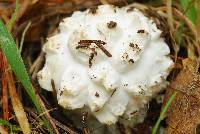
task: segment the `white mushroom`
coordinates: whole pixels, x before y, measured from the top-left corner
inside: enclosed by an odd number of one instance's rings
[[[45,44],[43,49],[46,54],[46,62],[43,69],[38,74],[38,78],[40,86],[49,91],[53,91],[51,84],[52,80],[54,81],[57,94],[58,103],[65,108],[70,109],[75,109],[87,107],[89,108],[91,113],[102,123],[107,124],[113,124],[118,120],[119,116],[129,120],[133,119],[137,122],[141,121],[145,118],[146,107],[150,99],[156,95],[166,84],[166,78],[173,64],[172,60],[168,56],[170,51],[168,46],[160,36],[161,32],[153,21],[144,16],[141,12],[136,9],[130,10],[130,6],[120,8],[109,5],[103,5],[95,9],[89,9],[83,12],[77,11],[73,13],[71,17],[66,18],[60,23],[59,28],[60,32],[54,36],[49,38]]]

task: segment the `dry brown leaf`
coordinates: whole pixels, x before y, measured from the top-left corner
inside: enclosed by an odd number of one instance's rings
[[[167,90],[165,97],[165,103],[174,91],[178,91],[177,95],[176,96],[168,110],[167,115],[167,122],[168,126],[166,130],[166,134],[194,134],[196,130],[197,125],[200,123],[200,77],[199,66],[199,62],[189,59],[187,59],[183,60],[183,68],[174,81],[173,80]]]

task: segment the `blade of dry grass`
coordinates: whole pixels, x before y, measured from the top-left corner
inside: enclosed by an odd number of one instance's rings
[[[20,53],[22,52],[24,40],[26,33],[28,30],[31,24],[31,22],[29,22],[25,28],[22,34],[21,41],[20,40],[20,45],[19,49]]]
[[[167,0],[167,5],[166,3],[167,7],[167,17],[168,15],[167,19],[169,26],[172,31],[174,31],[173,19],[172,10],[172,0]]]
[[[175,34],[175,31],[173,21],[172,6],[172,0],[167,0],[166,7],[167,5],[167,21],[170,29],[170,33],[173,43],[172,43],[174,51],[175,51],[175,63],[177,59],[177,55],[180,48],[179,44],[176,43],[174,32]]]
[[[24,134],[31,134],[31,130],[29,125],[28,120],[26,116],[26,113],[24,111],[23,106],[16,91],[15,85],[14,82],[12,75],[10,71],[9,70],[6,74],[8,79],[8,81],[9,85],[8,83],[9,92],[11,99],[12,104],[15,114]]]
[[[54,122],[53,121],[51,116],[48,111],[45,113],[48,118],[50,123],[51,123],[51,125],[54,129],[53,130],[55,134],[59,134],[59,132]],[[45,105],[39,95],[37,96],[43,109],[43,111],[47,110],[46,106]]]
[[[8,83],[6,79],[5,78],[5,59],[1,51],[0,52],[0,57],[1,65],[0,72],[1,78],[2,82],[1,80],[2,86],[2,92],[3,98],[2,96],[3,108],[3,118],[4,120],[8,120],[9,118],[9,114],[8,99],[8,89],[7,87]]]

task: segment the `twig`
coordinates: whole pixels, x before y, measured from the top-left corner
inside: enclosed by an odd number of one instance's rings
[[[113,56],[109,53],[111,52],[109,52],[99,43],[94,43],[105,53],[108,57],[112,57]]]
[[[70,134],[78,134],[78,133],[74,131],[70,128],[63,124],[57,121],[56,119],[52,118],[53,122],[60,128],[64,130]]]
[[[35,61],[34,61],[29,70],[29,73],[33,75],[31,76],[32,80],[35,80],[37,76],[37,72],[39,71],[40,67],[41,66],[44,59],[43,58],[45,54],[42,50],[39,55]],[[42,37],[41,39],[41,44],[45,43],[44,42],[44,40]]]
[[[87,120],[88,112],[83,112],[82,118],[81,123],[82,121],[83,130],[83,134],[89,134],[90,133],[87,126]]]
[[[107,51],[103,46],[104,45],[107,44],[103,41],[99,40],[81,40],[77,43],[81,45],[88,44],[86,45],[93,43],[97,45],[108,57],[112,57],[112,56],[109,51],[108,53],[108,49]],[[103,44],[103,45],[102,45],[102,44]]]
[[[54,129],[53,130],[56,134],[60,134],[55,124],[52,119],[52,118],[49,113],[50,112],[45,112],[45,114],[51,125]],[[43,110],[44,111],[48,110],[46,108],[46,107],[43,102],[39,95],[37,95],[38,98],[40,103]]]
[[[169,26],[173,33],[174,31],[173,19],[172,8],[172,0],[167,0],[167,17],[168,15],[167,19]]]
[[[21,41],[20,40],[20,45],[19,50],[21,54],[23,46],[25,35],[31,24],[31,22],[29,22],[25,28],[22,34]]]

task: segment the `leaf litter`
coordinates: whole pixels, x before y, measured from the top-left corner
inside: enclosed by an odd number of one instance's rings
[[[190,134],[194,134],[197,126],[200,122],[200,73],[199,71],[200,67],[199,62],[196,60],[187,59],[183,60],[183,68],[177,76],[174,81],[171,82],[166,91],[164,103],[164,105],[174,91],[178,91],[176,96],[172,102],[167,112],[167,117],[166,121],[168,126],[166,130],[166,134],[180,134],[185,133]]]

